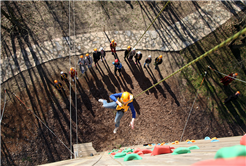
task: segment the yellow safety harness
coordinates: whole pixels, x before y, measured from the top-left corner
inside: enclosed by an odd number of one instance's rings
[[[66,75],[65,74],[61,74],[61,76],[63,79],[67,79]]]
[[[127,104],[123,104],[121,97],[120,99],[118,98],[116,99],[122,103],[122,104],[121,108],[118,104],[116,108],[117,111],[121,111],[126,112],[129,108],[128,104],[132,102],[134,100],[129,100],[131,101],[127,102]],[[133,95],[131,94],[129,95],[133,97]]]

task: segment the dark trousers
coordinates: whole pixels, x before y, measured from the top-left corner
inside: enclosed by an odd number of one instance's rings
[[[236,95],[231,95],[223,101],[225,102],[223,103],[227,103],[238,98],[238,96]]]
[[[121,76],[121,69],[118,69],[115,67],[114,75],[115,74],[116,76],[116,71],[118,70],[118,71]]]

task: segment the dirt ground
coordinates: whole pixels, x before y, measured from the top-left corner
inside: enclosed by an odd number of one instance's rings
[[[78,70],[79,76],[78,84],[71,83],[71,95],[72,131],[73,144],[76,144],[76,103],[77,103],[78,143],[92,142],[94,147],[97,151],[101,151],[111,149],[115,147],[147,143],[171,142],[180,139],[189,112],[194,98],[194,94],[191,95],[185,88],[185,81],[177,76],[171,78],[140,96],[134,102],[134,106],[137,112],[137,117],[135,123],[135,129],[133,130],[128,126],[131,120],[131,113],[129,110],[123,117],[117,134],[113,134],[114,124],[114,112],[109,109],[104,109],[98,99],[102,98],[111,101],[109,97],[112,93],[128,91],[136,95],[167,76],[174,71],[178,69],[182,59],[178,53],[170,53],[146,51],[142,51],[144,57],[141,62],[149,55],[156,57],[162,54],[165,62],[161,64],[159,70],[155,70],[152,62],[149,69],[145,69],[141,66],[136,66],[134,62],[123,61],[123,52],[118,52],[118,56],[122,63],[124,68],[122,72],[122,76],[115,76],[112,62],[115,58],[108,52],[106,62],[99,62],[99,71],[94,68],[90,71],[87,71],[87,75],[82,75]],[[70,157],[69,151],[60,143],[58,139],[49,132],[34,116],[32,112],[33,110],[65,144],[69,147],[70,137],[70,101],[69,83],[62,82],[66,93],[62,95],[57,92],[53,86],[53,79],[59,79],[59,71],[69,71],[68,59],[60,59],[46,63],[24,72],[2,85],[2,88],[7,88],[7,102],[2,124],[2,165],[35,165],[67,159]],[[195,104],[188,124],[183,139],[201,139],[206,136],[215,137],[232,136],[233,134],[227,124],[217,120],[206,106],[206,99],[199,98]],[[32,111],[26,109],[14,96],[11,92],[16,92],[16,94]],[[71,66],[75,66],[78,56],[71,59]],[[77,101],[75,98],[75,91],[77,95]]]

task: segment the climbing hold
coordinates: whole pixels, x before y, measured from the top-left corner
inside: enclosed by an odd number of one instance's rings
[[[157,155],[161,154],[172,153],[172,150],[170,149],[174,149],[174,147],[166,146],[155,146],[153,152],[152,150],[151,156]]]
[[[168,145],[168,143],[163,144],[166,145]]]
[[[217,137],[213,137],[212,140],[217,139]]]
[[[191,140],[187,139],[186,142],[189,142]]]
[[[140,151],[144,153],[143,154],[153,153],[152,152],[152,151],[148,149],[144,149]]]
[[[192,143],[197,142],[195,140],[191,140]]]
[[[115,154],[114,159],[118,158],[122,158],[127,155],[126,154],[126,153],[117,153],[119,154]]]
[[[136,160],[140,160],[143,158],[141,157],[137,154],[132,153],[134,154],[129,154],[124,157],[124,161]]]
[[[142,151],[141,151],[137,153],[139,156],[143,156],[144,155]]]
[[[111,155],[115,155],[117,153],[113,152],[112,151]]]
[[[205,139],[206,140],[210,140],[210,137],[206,136]]]
[[[161,145],[161,143],[156,144],[159,145]]]
[[[175,149],[172,154],[173,155],[175,155],[187,153],[191,153],[190,149],[185,147],[180,147],[176,149]]]
[[[192,144],[192,142],[190,141],[186,142],[189,144]]]
[[[175,144],[179,144],[179,141],[175,141]]]
[[[161,143],[160,146],[161,144],[161,146],[165,144]]]
[[[201,149],[196,145],[189,147],[189,150]]]
[[[133,152],[133,153],[137,153],[142,150],[139,148],[135,149]]]
[[[121,149],[117,152],[122,152],[122,149]]]
[[[154,143],[150,144],[154,146],[155,144]]]
[[[125,153],[127,154],[131,154],[131,152],[127,152],[129,153]]]
[[[241,138],[240,143],[240,145],[245,145],[246,147],[246,134]]]
[[[148,146],[153,146],[150,144],[148,144]]]
[[[172,142],[171,145],[174,145],[175,143],[176,142]]]
[[[234,145],[236,146],[229,147],[225,147],[218,150],[215,156],[215,159],[220,158],[231,158],[239,156],[246,156],[246,149],[244,145]]]
[[[223,159],[219,158],[221,159],[211,160],[201,161],[193,164],[190,166],[234,166],[232,165],[241,166],[245,166],[246,157],[239,157],[235,158],[227,159]]]
[[[215,139],[213,140],[210,141],[212,142],[219,142],[219,140]]]

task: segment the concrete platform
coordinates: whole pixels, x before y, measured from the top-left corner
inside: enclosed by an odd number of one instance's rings
[[[169,145],[176,148],[181,147],[188,147],[196,145],[201,149],[195,150],[191,150],[191,153],[187,154],[174,155],[170,154],[165,154],[154,156],[150,156],[150,154],[146,154],[142,156],[143,160],[136,160],[124,162],[123,158],[117,159],[113,159],[113,155],[108,155],[108,152],[103,152],[99,155],[91,157],[87,157],[76,159],[68,160],[47,164],[43,166],[76,166],[83,165],[100,166],[129,165],[145,166],[154,165],[177,165],[188,166],[199,161],[213,159],[217,151],[218,150],[223,147],[227,147],[236,145],[240,144],[240,140],[242,136],[237,136],[235,137],[218,138],[219,142],[211,142],[211,140],[196,140],[196,142],[191,144],[187,144],[186,142],[182,142],[177,145]],[[131,148],[151,149],[154,147],[145,147],[141,145],[131,146]]]

